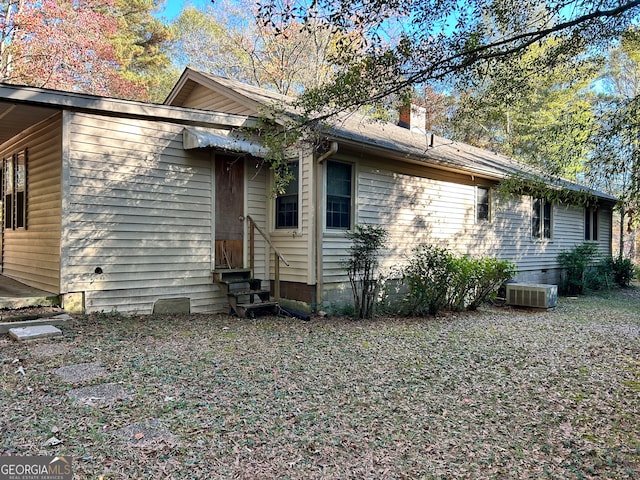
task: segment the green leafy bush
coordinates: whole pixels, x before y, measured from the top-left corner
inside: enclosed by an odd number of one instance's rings
[[[493,258],[485,257],[481,258],[471,259],[474,275],[468,286],[469,290],[469,294],[467,298],[467,309],[474,310],[483,302],[497,291],[502,284],[513,277],[517,272],[515,265],[509,261]]]
[[[509,261],[490,258],[475,258],[464,256],[458,256],[446,249],[428,245],[421,245],[414,250],[403,272],[403,279],[408,287],[408,301],[411,313],[418,314],[428,313],[434,315],[443,310],[461,311],[467,309],[475,309],[493,293],[497,290],[500,285],[512,277],[516,271],[515,266]]]
[[[409,293],[408,298],[411,312],[418,314],[427,313],[434,315],[445,307],[447,303],[447,286],[451,283],[454,269],[452,264],[455,257],[448,250],[432,246],[422,245],[415,249],[403,274],[403,280],[408,285]]]
[[[581,294],[586,288],[597,289],[606,279],[600,278],[595,268],[598,262],[598,244],[585,242],[570,249],[560,252],[557,257],[557,261],[565,270],[566,274],[562,285],[564,292],[570,295]]]
[[[628,258],[623,258],[621,255],[615,258],[611,257],[606,259],[602,262],[602,268],[606,269],[607,273],[613,280],[615,284],[621,287],[629,287],[636,274],[636,270],[632,261]]]

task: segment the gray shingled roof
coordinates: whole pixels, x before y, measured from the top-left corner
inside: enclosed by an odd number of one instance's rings
[[[426,164],[449,169],[459,170],[480,176],[500,180],[516,175],[528,177],[544,178],[544,174],[531,166],[507,156],[441,137],[411,130],[392,124],[373,121],[355,114],[339,119],[330,127],[329,134],[337,140],[345,140],[394,152],[407,159],[422,162]],[[603,192],[563,179],[557,179],[553,186],[566,188],[578,192],[585,192],[607,200],[618,201],[615,197]]]
[[[499,180],[515,175],[532,176],[543,176],[542,172],[536,171],[533,167],[506,156],[459,142],[455,142],[435,135],[431,145],[431,136],[392,124],[373,120],[356,113],[342,113],[329,120],[326,134],[329,139],[362,146],[364,148],[374,148],[395,158],[421,162],[431,166],[467,172],[474,175]],[[223,77],[201,73],[213,81],[255,102],[256,106],[271,105],[282,109],[293,117],[299,113],[293,106],[295,99],[284,95]],[[558,179],[555,186],[561,186],[576,191],[589,193],[608,200],[617,201],[614,196],[566,180]]]

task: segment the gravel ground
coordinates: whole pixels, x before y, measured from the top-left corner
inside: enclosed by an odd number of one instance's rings
[[[115,315],[96,315],[74,319],[64,328],[64,336],[42,355],[43,343],[22,344],[1,340],[0,455],[72,454],[76,478],[207,478],[376,479],[597,478],[625,479],[640,478],[640,291],[633,289],[602,295],[562,300],[553,312],[488,307],[478,312],[443,315],[437,318],[381,318],[367,323],[338,318],[303,321],[287,318],[238,319],[225,316],[122,317]],[[67,395],[70,389],[101,384],[117,385],[127,394],[114,403],[79,404]],[[107,375],[71,386],[54,373],[60,367],[99,361]]]

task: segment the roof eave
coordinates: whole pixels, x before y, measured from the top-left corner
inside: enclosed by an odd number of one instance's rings
[[[24,104],[71,110],[139,118],[146,119],[163,119],[185,124],[198,125],[214,125],[230,127],[253,127],[257,125],[257,121],[255,117],[214,112],[171,106],[147,103],[68,92],[31,87],[0,84],[0,99],[18,104]]]
[[[354,149],[365,149],[369,152],[374,152],[384,157],[413,164],[423,165],[453,173],[461,174],[494,181],[500,181],[508,176],[497,172],[484,172],[480,170],[468,169],[453,165],[448,165],[431,157],[417,155],[370,144],[363,144],[362,142],[347,139],[337,136],[333,136],[328,138],[338,142],[338,143]]]

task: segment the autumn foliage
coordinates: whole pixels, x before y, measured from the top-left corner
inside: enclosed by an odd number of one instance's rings
[[[99,95],[143,99],[147,97],[143,86],[127,79],[117,59],[113,41],[118,29],[118,18],[115,0],[6,0],[0,4],[0,32],[2,44],[0,51],[0,74],[2,81],[17,84],[73,91]]]

